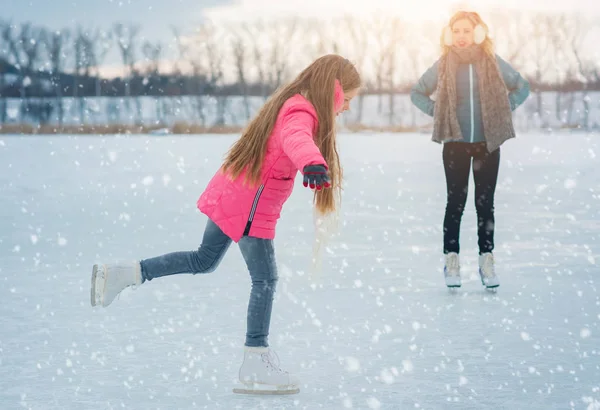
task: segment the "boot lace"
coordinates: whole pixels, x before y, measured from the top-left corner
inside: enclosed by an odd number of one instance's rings
[[[268,369],[274,371],[281,373],[287,374],[288,372],[281,369],[280,366],[280,361],[277,353],[270,349],[268,349],[267,352],[261,354],[262,361],[266,364]]]

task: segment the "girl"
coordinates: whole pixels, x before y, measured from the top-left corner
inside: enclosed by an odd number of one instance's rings
[[[483,285],[488,288],[499,287],[499,281],[494,268],[494,197],[500,158],[500,147],[506,140],[516,137],[512,120],[512,111],[522,104],[529,94],[529,83],[505,61],[494,53],[494,47],[488,35],[488,27],[477,13],[462,11],[455,14],[444,29],[441,37],[442,57],[426,71],[411,91],[412,102],[421,110],[434,118],[433,141],[444,144],[443,157],[447,188],[447,202],[444,221],[443,249],[445,256],[444,274],[447,287],[460,287],[459,238],[460,223],[466,201],[469,176],[472,160],[475,186],[475,202],[478,222],[479,272]],[[435,102],[429,97],[435,90],[437,94]]]
[[[328,214],[336,209],[342,175],[336,144],[335,116],[349,109],[350,100],[355,97],[361,84],[361,79],[355,67],[346,59],[336,55],[327,55],[318,59],[301,72],[295,80],[279,89],[263,107],[228,153],[222,166],[210,181],[197,202],[198,209],[209,217],[199,250],[170,253],[131,264],[98,264],[93,267],[91,286],[91,305],[108,306],[123,289],[165,276],[186,273],[196,274],[213,272],[220,263],[232,241],[238,243],[250,274],[252,284],[247,315],[247,329],[244,352],[244,359],[239,372],[239,378],[246,388],[233,391],[248,393],[298,393],[299,380],[281,368],[267,342],[274,292],[278,278],[273,245],[276,225],[282,207],[292,192],[295,177],[299,169],[303,175],[303,185],[315,189],[314,202],[319,214]]]

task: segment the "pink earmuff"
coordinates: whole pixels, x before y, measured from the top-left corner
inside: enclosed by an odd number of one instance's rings
[[[345,98],[343,89],[338,79],[335,80],[334,97],[334,108],[336,112],[340,110],[343,107]]]

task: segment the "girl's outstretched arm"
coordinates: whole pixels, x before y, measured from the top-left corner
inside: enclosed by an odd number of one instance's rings
[[[327,164],[314,140],[313,134],[316,127],[317,119],[309,110],[302,108],[294,108],[285,114],[281,133],[281,139],[283,151],[292,161],[298,170],[302,171],[307,165],[322,164],[327,168]]]

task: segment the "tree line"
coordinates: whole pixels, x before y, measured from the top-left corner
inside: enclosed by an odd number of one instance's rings
[[[141,36],[141,26],[118,21],[108,29],[80,27],[52,30],[29,23],[0,22],[0,123],[6,120],[6,98],[19,98],[23,113],[35,111],[40,115],[46,108],[62,119],[62,100],[67,97],[77,99],[84,110],[85,99],[91,97],[117,97],[137,99],[143,96],[197,96],[200,110],[203,98],[210,96],[223,105],[230,96],[240,96],[247,102],[243,105],[249,116],[250,106],[247,99],[253,96],[266,97],[317,56],[332,52],[344,55],[356,64],[365,79],[364,94],[377,94],[380,111],[386,97],[393,116],[393,95],[408,92],[412,85],[439,54],[439,40],[443,21],[406,22],[400,17],[381,14],[360,17],[347,15],[336,19],[293,18],[274,20],[255,20],[242,23],[214,22],[207,21],[188,33],[171,27],[172,38],[152,43]],[[594,46],[599,40],[599,22],[574,13],[558,14],[535,12],[494,12],[485,16],[498,52],[530,81],[540,116],[544,110],[540,94],[545,91],[556,91],[557,108],[565,97],[579,91],[587,111],[590,103],[587,93],[600,89],[600,64],[594,57]],[[114,78],[106,78],[101,75],[108,53],[118,51],[123,72]],[[166,48],[175,46],[176,54],[167,68],[165,62]],[[363,99],[359,98],[358,109],[362,110]]]

